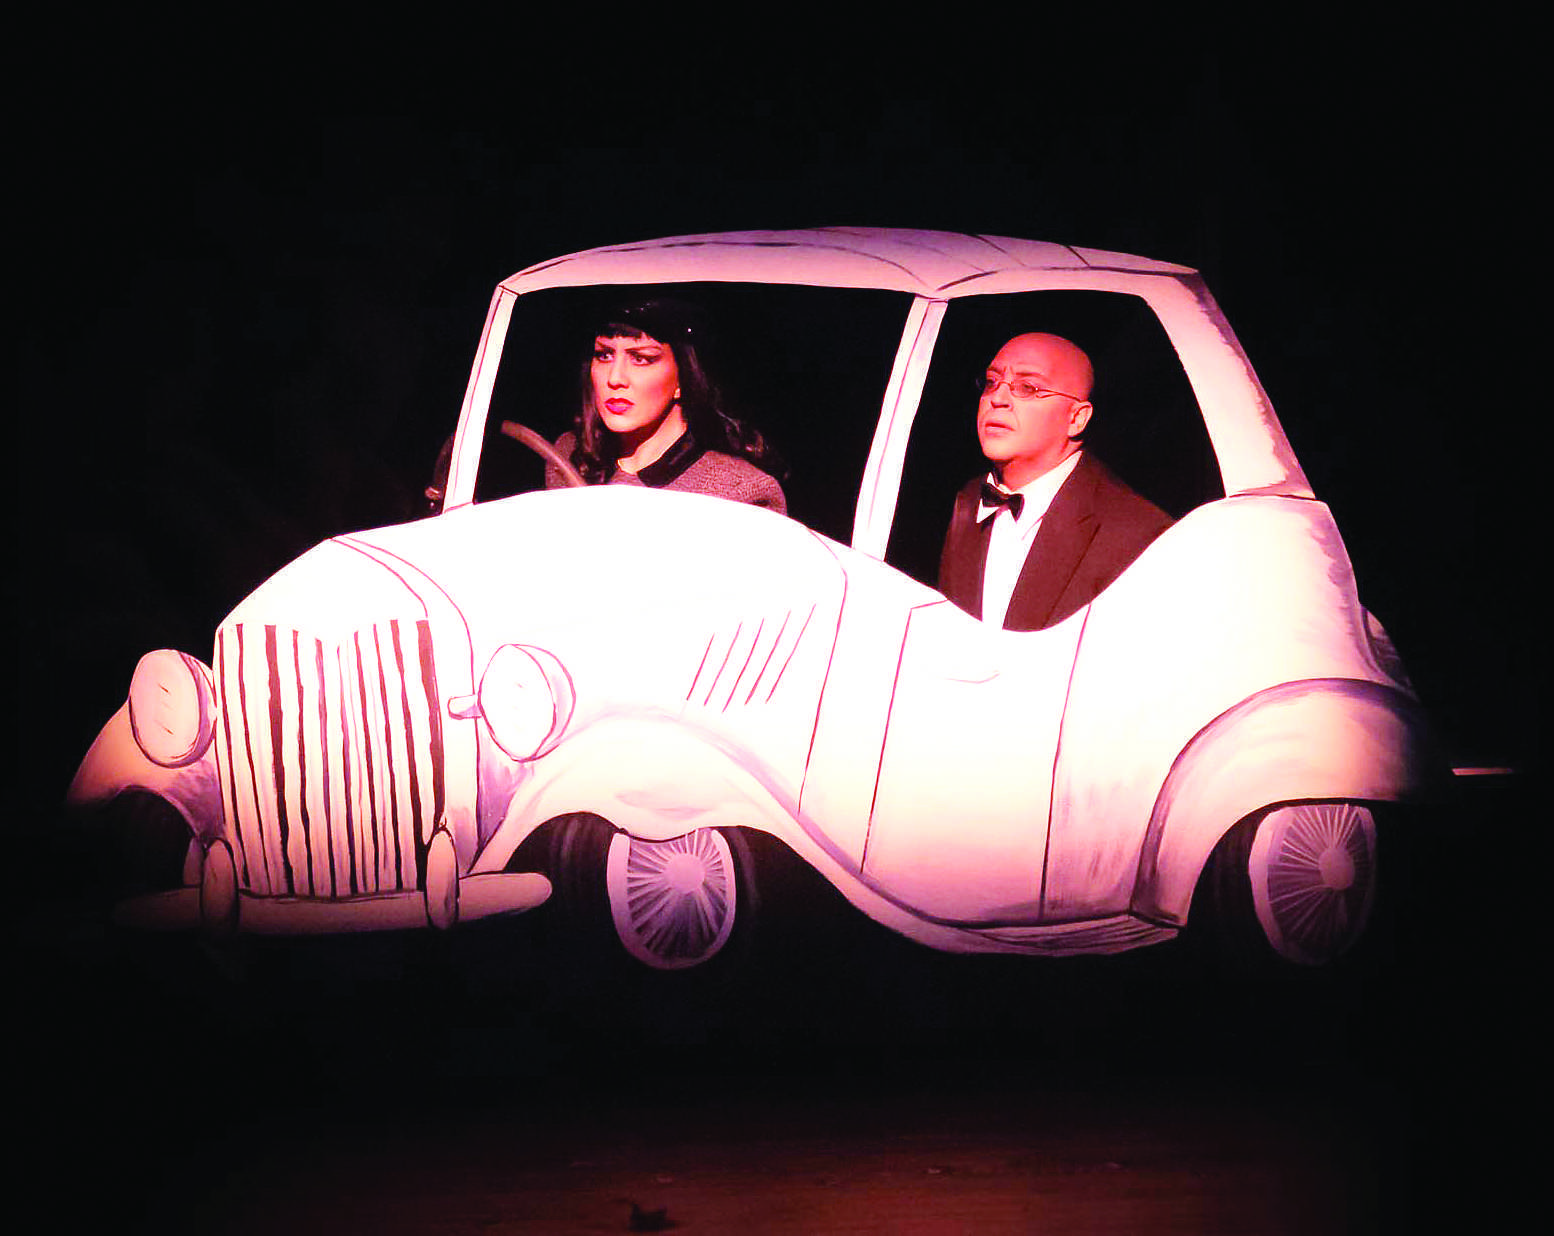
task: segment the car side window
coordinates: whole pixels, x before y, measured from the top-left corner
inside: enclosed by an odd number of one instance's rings
[[[950,302],[939,335],[905,457],[901,490],[887,551],[887,562],[931,587],[935,583],[941,546],[956,491],[969,479],[987,470],[976,439],[977,383],[993,355],[1011,337],[1029,331],[1045,331],[1072,340],[1090,356],[1096,374],[1092,400],[1096,408],[1083,441],[1124,480],[1177,519],[1195,506],[1224,496],[1217,462],[1192,389],[1166,334],[1148,305],[1138,297],[1108,292],[1044,291],[960,298]]]
[[[850,540],[857,496],[890,373],[911,302],[909,295],[887,291],[748,284],[695,283],[545,290],[516,299],[494,390],[476,489],[477,502],[543,487],[543,467],[535,454],[500,433],[504,419],[524,424],[553,441],[570,428],[582,394],[582,371],[595,327],[610,305],[622,300],[661,296],[689,302],[700,308],[708,329],[701,355],[732,412],[760,430],[774,445],[789,469],[785,489],[789,516],[844,543]]]

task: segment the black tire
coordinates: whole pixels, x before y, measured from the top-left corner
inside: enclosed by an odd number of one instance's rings
[[[702,829],[664,842],[646,842],[623,833],[601,817],[579,813],[552,821],[547,865],[554,889],[554,923],[569,939],[646,970],[697,971],[737,967],[749,953],[760,911],[753,856],[741,830]]]
[[[130,789],[119,793],[89,820],[87,830],[101,887],[108,901],[175,889],[183,886],[185,866],[193,835],[183,815],[165,799],[149,791]]]
[[[1202,925],[1216,934],[1223,956],[1253,964],[1275,958],[1302,966],[1326,966],[1352,951],[1366,933],[1374,902],[1377,878],[1376,823],[1367,805],[1343,801],[1286,804],[1267,808],[1238,822],[1221,841],[1210,860],[1200,891],[1206,895],[1209,922]]]

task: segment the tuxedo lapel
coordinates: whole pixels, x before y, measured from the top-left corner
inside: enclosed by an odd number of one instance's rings
[[[1013,629],[1039,629],[1047,624],[1098,531],[1097,502],[1098,474],[1090,466],[1091,458],[1087,453],[1055,496],[1044,516],[1012,594],[1004,625]]]
[[[940,563],[939,588],[949,599],[974,617],[981,618],[983,583],[991,521],[980,525],[976,522],[978,481],[964,488],[957,496]]]

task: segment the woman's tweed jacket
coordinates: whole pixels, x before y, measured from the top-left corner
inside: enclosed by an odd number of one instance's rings
[[[699,448],[687,431],[658,459],[635,474],[617,468],[607,483],[644,485],[649,487],[700,493],[769,508],[780,514],[786,514],[785,496],[776,480],[746,460],[715,451]],[[575,438],[573,432],[566,432],[555,444],[557,451],[565,458],[571,459]],[[558,488],[565,484],[558,469],[547,467],[546,488]]]

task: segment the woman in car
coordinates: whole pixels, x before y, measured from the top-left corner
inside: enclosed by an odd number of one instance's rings
[[[728,413],[698,354],[703,331],[696,313],[689,306],[665,300],[646,300],[619,306],[595,331],[591,353],[584,367],[581,404],[573,430],[561,436],[555,447],[588,483],[635,484],[707,494],[786,512],[781,462],[760,432]],[[546,476],[547,489],[566,484],[559,468],[549,467]]]

